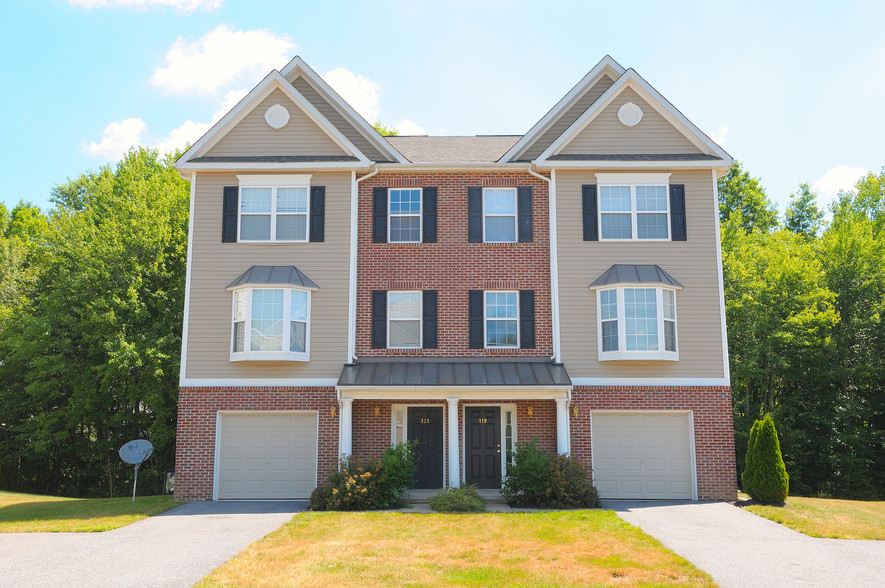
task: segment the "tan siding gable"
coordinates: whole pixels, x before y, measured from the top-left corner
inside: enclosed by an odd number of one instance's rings
[[[675,154],[702,153],[699,149],[634,91],[627,87],[575,137],[559,152],[562,154]],[[617,116],[619,108],[629,101],[637,105],[643,110],[643,116],[639,124],[631,128],[620,123]]]
[[[303,155],[336,156],[347,154],[328,134],[303,111],[301,107],[288,98],[280,89],[276,89],[250,112],[214,146],[204,155],[209,156],[292,156]],[[290,119],[287,125],[280,129],[274,129],[268,125],[264,118],[266,110],[275,104],[281,104],[289,111]]]
[[[607,75],[603,75],[597,83],[587,90],[585,94],[568,110],[520,156],[518,160],[534,160],[583,114],[615,81]]]

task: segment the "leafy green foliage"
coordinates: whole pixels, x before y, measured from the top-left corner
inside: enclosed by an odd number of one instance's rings
[[[457,488],[452,488],[439,490],[436,495],[430,498],[429,503],[432,510],[439,512],[447,512],[470,513],[485,512],[487,508],[485,501],[479,493],[475,485],[467,485]]]
[[[736,161],[730,169],[727,175],[719,179],[718,184],[720,220],[723,224],[731,219],[735,220],[746,232],[769,232],[777,226],[777,211],[770,201],[758,178],[754,178]]]
[[[540,504],[544,496],[548,481],[549,473],[549,455],[537,447],[537,440],[532,440],[531,442],[517,443],[516,450],[513,455],[513,463],[508,465],[507,472],[502,481],[501,493],[509,501],[526,501]]]
[[[771,415],[766,414],[763,419],[755,421],[751,430],[746,460],[746,467],[742,475],[743,489],[755,500],[769,504],[782,504],[787,497],[789,485],[789,478],[786,471],[775,426]]]
[[[801,183],[798,193],[791,195],[790,204],[785,213],[785,228],[797,234],[802,235],[807,238],[815,238],[822,225],[824,213],[816,203],[817,195],[812,192],[808,183]]]
[[[534,440],[526,443],[517,443],[517,448],[514,454],[514,463],[508,466],[507,474],[502,483],[502,494],[509,502],[526,503],[543,507],[561,508],[596,507],[600,505],[598,495],[590,480],[590,471],[575,457],[564,455],[551,456],[537,447],[537,442]]]
[[[410,443],[401,443],[386,449],[380,460],[368,460],[355,456],[348,456],[339,461],[338,468],[332,471],[328,479],[328,486],[318,488],[311,494],[311,510],[334,510],[349,511],[393,508],[401,505],[405,493],[412,488],[415,470],[415,465]]]
[[[398,136],[398,131],[395,127],[387,125],[380,121],[376,121],[372,126],[377,132],[383,136]]]

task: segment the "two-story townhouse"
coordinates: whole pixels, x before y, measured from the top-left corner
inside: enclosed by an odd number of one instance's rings
[[[382,137],[298,57],[269,75],[180,159],[177,168],[191,183],[191,221],[179,409],[176,496],[183,499],[306,498],[343,454],[377,455],[392,442],[416,440],[417,488],[438,488],[466,483],[498,489],[516,442],[536,439],[543,449],[576,455],[591,465],[601,495],[615,497],[732,499],[736,490],[715,183],[732,159],[636,74],[606,57],[524,136]]]

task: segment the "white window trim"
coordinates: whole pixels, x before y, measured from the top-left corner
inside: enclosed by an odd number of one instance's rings
[[[520,331],[520,319],[521,315],[519,290],[483,290],[483,344],[485,349],[520,349],[521,342]],[[500,293],[515,294],[516,298],[516,306],[517,310],[515,319],[488,319],[487,312],[486,295],[490,293]],[[516,337],[517,341],[515,346],[488,346],[487,325],[489,320],[507,320],[505,321],[515,320],[516,324]]]
[[[311,318],[312,290],[303,288],[285,287],[253,284],[232,290],[231,325],[231,336],[229,342],[230,362],[247,361],[295,361],[310,362]],[[283,339],[281,351],[251,351],[252,294],[254,290],[283,290]],[[307,320],[305,332],[305,352],[295,352],[289,351],[291,328],[291,296],[294,291],[307,292]],[[244,332],[244,350],[240,352],[233,352],[233,345],[235,334],[235,323],[234,319],[236,291],[246,291],[246,304]]]
[[[482,235],[484,243],[518,243],[518,213],[519,215],[518,205],[517,188],[505,186],[503,187],[484,187],[482,190]],[[513,214],[497,214],[486,213],[486,203],[485,199],[486,191],[490,189],[497,190],[509,190],[513,192],[514,210]],[[486,239],[486,217],[512,217],[514,222],[514,239],[505,241],[495,241]]]
[[[603,287],[596,290],[596,297],[598,357],[599,361],[634,360],[650,360],[679,361],[678,322],[678,305],[676,301],[676,289],[653,284],[619,284],[612,287]],[[624,290],[629,288],[652,289],[656,290],[656,308],[658,328],[658,351],[629,351],[624,348],[626,344],[626,327]],[[601,298],[602,292],[616,290],[617,302],[618,351],[603,351],[602,319]],[[664,347],[665,343],[663,309],[663,290],[673,291],[674,296],[675,335],[676,351],[666,351]]]
[[[388,214],[387,231],[387,242],[392,243],[415,244],[423,242],[423,188],[413,188],[402,187],[398,188],[388,188],[387,209]],[[419,222],[419,237],[417,241],[393,241],[391,237],[392,225],[391,219],[395,217],[400,218],[413,217],[417,215]],[[419,212],[416,214],[396,214],[392,213],[392,192],[396,190],[418,190],[419,194]]]
[[[666,242],[672,240],[671,214],[669,198],[669,191],[670,173],[641,173],[629,174],[607,173],[596,173],[597,183],[597,193],[599,198],[598,231],[600,241],[615,242]],[[607,214],[626,214],[626,211],[612,212],[603,212],[601,204],[601,190],[602,186],[625,186],[630,188],[631,194],[631,238],[627,239],[603,237],[602,226],[602,215]],[[636,186],[664,186],[666,190],[666,202],[667,206],[666,215],[667,238],[638,238],[638,227],[637,220],[639,214],[661,214],[661,211],[655,211],[641,212],[637,210],[636,191]]]
[[[238,192],[237,227],[237,242],[248,243],[298,243],[309,242],[310,236],[310,182],[312,175],[308,174],[288,174],[284,175],[237,175],[239,183]],[[269,240],[259,239],[241,239],[241,225],[244,214],[241,210],[242,194],[242,188],[271,188],[271,209],[269,213],[245,213],[246,216],[261,216],[270,215],[270,236]],[[307,188],[306,213],[277,213],[277,194],[279,188]],[[277,216],[300,216],[305,215],[305,239],[276,239]]]
[[[423,349],[423,291],[419,290],[389,290],[387,293],[387,319],[386,323],[387,327],[386,338],[387,336],[387,349]],[[419,326],[419,342],[417,346],[392,346],[390,343],[390,329],[391,321],[413,321],[416,319],[392,319],[390,315],[390,298],[391,294],[409,294],[412,293],[418,294],[419,302],[419,314],[418,318]]]

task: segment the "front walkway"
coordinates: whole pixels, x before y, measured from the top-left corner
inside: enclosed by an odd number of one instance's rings
[[[684,502],[603,500],[603,507],[615,510],[620,517],[658,539],[667,547],[711,575],[720,586],[741,588],[758,586],[879,587],[885,583],[885,541],[844,540],[812,538],[725,502]]]
[[[190,586],[238,553],[251,543],[290,520],[293,515],[307,508],[307,501],[287,502],[280,501],[218,502],[205,501],[189,503],[164,513],[115,530],[98,533],[22,533],[0,534],[0,587],[57,587],[66,586],[89,587],[177,587]]]

